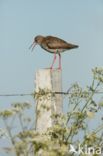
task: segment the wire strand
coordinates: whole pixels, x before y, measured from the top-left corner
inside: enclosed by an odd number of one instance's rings
[[[0,94],[0,97],[6,97],[13,96],[11,97],[16,96],[32,96],[36,93],[38,92],[33,92],[35,93],[18,93],[4,94]],[[57,94],[61,94],[66,95],[73,94],[69,92],[44,92],[48,94],[48,93]],[[99,91],[98,91],[95,91],[95,94],[103,94],[102,90],[101,92]]]

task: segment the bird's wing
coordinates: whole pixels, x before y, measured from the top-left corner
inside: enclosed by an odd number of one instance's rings
[[[61,39],[56,37],[48,36],[46,40],[47,44],[50,49],[71,49],[75,46],[72,44],[68,43],[65,41]]]

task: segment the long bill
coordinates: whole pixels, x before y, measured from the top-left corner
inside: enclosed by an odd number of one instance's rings
[[[32,52],[37,43],[35,42],[34,42],[30,45],[29,50],[30,48]]]

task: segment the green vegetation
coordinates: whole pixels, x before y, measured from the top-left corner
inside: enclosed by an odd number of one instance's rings
[[[102,152],[103,154],[103,118],[102,114],[103,108],[103,100],[101,96],[103,91],[103,68],[96,68],[92,70],[93,78],[91,85],[86,87],[84,90],[78,83],[73,84],[68,91],[68,93],[63,97],[68,99],[68,109],[67,113],[63,114],[52,114],[52,117],[55,122],[54,127],[48,128],[46,132],[42,133],[42,134],[35,131],[35,125],[31,126],[34,120],[27,116],[27,109],[32,109],[32,105],[28,103],[18,103],[12,104],[10,108],[0,112],[0,117],[4,124],[4,129],[0,129],[0,138],[4,137],[8,138],[11,142],[11,147],[5,148],[4,149],[5,152],[14,152],[14,155],[19,156],[73,156],[78,155],[83,156],[87,156],[91,153],[94,156],[98,156]],[[40,90],[40,93],[34,93],[34,98],[40,98],[40,96],[51,96],[49,91],[49,95],[44,91]],[[19,131],[16,132],[14,126],[15,128],[16,122],[19,127]],[[74,147],[75,152],[71,151],[71,147]],[[99,120],[100,125],[96,122]],[[92,128],[94,124],[96,128]],[[91,125],[90,127],[89,122]],[[55,94],[52,95],[55,96]],[[99,101],[98,99],[99,96]]]

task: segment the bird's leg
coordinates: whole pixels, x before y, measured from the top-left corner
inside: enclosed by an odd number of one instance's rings
[[[61,66],[61,54],[59,52],[59,65],[58,69],[61,70],[62,69]]]
[[[53,66],[56,60],[56,52],[54,52],[54,56],[52,64],[50,68],[52,71],[53,67]]]

